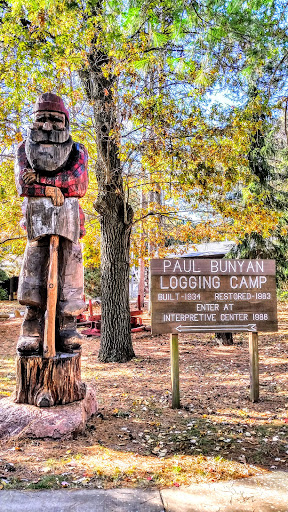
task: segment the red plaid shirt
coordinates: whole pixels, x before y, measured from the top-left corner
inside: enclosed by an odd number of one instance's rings
[[[71,153],[65,168],[60,171],[53,176],[48,176],[40,175],[39,182],[31,184],[25,184],[22,173],[31,167],[28,161],[25,150],[25,142],[22,142],[19,146],[17,151],[16,160],[15,174],[17,190],[21,197],[45,197],[45,190],[46,186],[54,186],[60,188],[65,197],[83,197],[86,192],[88,184],[88,174],[87,170],[88,158],[88,154],[85,146],[79,143],[74,143]],[[85,235],[85,227],[84,229],[85,215],[79,204],[80,230],[80,239]],[[26,202],[24,202],[22,210],[24,215],[26,210]]]

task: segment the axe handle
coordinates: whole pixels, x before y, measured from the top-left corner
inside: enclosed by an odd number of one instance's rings
[[[45,315],[44,343],[43,348],[43,357],[46,358],[54,357],[56,355],[55,344],[55,334],[56,312],[58,289],[58,259],[59,237],[58,235],[52,235],[50,238],[50,257],[47,284],[47,309]]]

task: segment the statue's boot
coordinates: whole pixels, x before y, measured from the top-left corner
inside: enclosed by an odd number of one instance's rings
[[[42,350],[42,345],[40,341],[40,337],[32,336],[26,336],[20,335],[18,339],[17,346],[17,352],[21,355],[39,355]]]
[[[83,337],[77,332],[76,325],[76,318],[71,316],[69,317],[63,317],[61,320],[59,333],[57,337],[56,344],[56,351],[68,353],[72,353],[75,351],[81,350],[81,344]]]
[[[20,355],[42,354],[42,349],[43,345],[42,338],[42,333],[43,313],[41,309],[33,306],[27,306],[20,334],[17,345],[17,350]]]

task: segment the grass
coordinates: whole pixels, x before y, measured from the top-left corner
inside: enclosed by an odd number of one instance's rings
[[[16,381],[15,366],[15,360],[10,357],[0,357],[0,396],[10,396],[14,392],[15,388]]]
[[[225,479],[246,477],[255,474],[251,469],[240,464],[236,464],[221,457],[208,457],[200,455],[192,459],[188,456],[177,456],[160,461],[140,460],[137,465],[133,464],[124,464],[119,461],[119,465],[114,464],[111,468],[102,464],[86,461],[84,472],[76,477],[65,472],[61,473],[63,469],[61,460],[58,461],[57,470],[53,460],[53,465],[50,469],[50,473],[28,482],[26,478],[19,478],[10,477],[9,482],[0,479],[0,488],[13,489],[59,489],[65,487],[73,488],[86,487],[93,488],[97,482],[97,487],[106,488],[122,486],[135,487],[155,487],[188,485],[193,481],[214,481]]]

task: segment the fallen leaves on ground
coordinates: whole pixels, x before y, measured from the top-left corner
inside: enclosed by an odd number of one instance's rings
[[[179,335],[181,410],[171,409],[169,336],[153,336],[146,332],[134,333],[133,340],[136,358],[125,364],[102,364],[97,361],[99,338],[88,338],[84,341],[82,360],[82,379],[96,388],[99,404],[99,413],[89,421],[85,433],[74,439],[60,441],[44,440],[9,441],[0,448],[0,488],[39,488],[108,487],[126,486],[157,487],[187,485],[194,482],[246,477],[270,469],[287,469],[288,455],[288,363],[287,359],[288,331],[288,305],[282,302],[279,306],[280,325],[279,332],[259,335],[260,373],[260,402],[253,404],[249,401],[249,369],[248,336],[243,334],[234,336],[234,346],[218,346],[213,335]],[[15,318],[0,322],[1,345],[0,396],[12,394],[15,384],[14,356],[21,319]],[[3,307],[9,311],[6,301]]]

